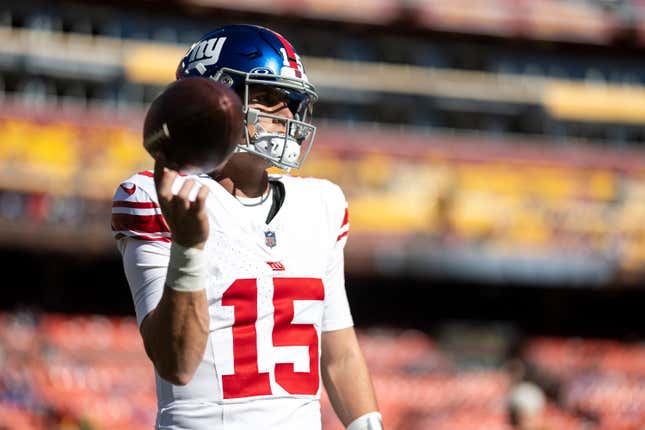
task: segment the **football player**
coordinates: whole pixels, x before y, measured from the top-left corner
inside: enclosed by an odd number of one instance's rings
[[[273,165],[288,171],[301,165],[309,152],[316,131],[309,119],[317,94],[291,44],[275,31],[252,25],[229,25],[207,34],[187,51],[177,70],[177,79],[196,75],[212,78],[233,88],[244,102],[245,132],[235,154],[224,165],[208,175],[183,176],[156,163],[154,171],[139,172],[119,185],[114,196],[112,226],[122,257],[146,351],[155,366],[158,403],[157,429],[301,430],[321,429],[320,398],[322,380],[339,419],[350,430],[377,430],[383,428],[368,370],[357,341],[344,284],[344,249],[349,228],[347,203],[340,188],[327,180],[267,174],[267,169]]]

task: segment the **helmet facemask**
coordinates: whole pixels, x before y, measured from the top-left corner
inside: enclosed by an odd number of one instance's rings
[[[286,171],[300,167],[309,153],[315,136],[316,127],[308,122],[312,112],[312,107],[317,98],[317,93],[312,85],[301,79],[282,77],[260,73],[247,73],[222,67],[217,75],[211,78],[230,85],[243,78],[243,87],[239,84],[245,117],[244,140],[237,147],[238,152],[242,151],[249,152],[269,161],[274,165]],[[283,103],[288,107],[292,114],[293,118],[289,118],[249,107],[251,96],[255,90],[261,91],[267,101],[260,104],[271,107]],[[269,130],[261,123],[263,118],[270,122],[283,124],[279,131]]]

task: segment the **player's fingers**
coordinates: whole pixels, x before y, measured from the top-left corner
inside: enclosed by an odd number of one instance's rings
[[[196,212],[200,212],[204,209],[206,200],[210,192],[210,191],[207,186],[203,185],[202,185],[191,208]]]
[[[154,168],[154,178],[155,186],[159,200],[169,201],[172,197],[172,193],[171,188],[174,181],[177,175],[177,172],[167,168],[160,162],[156,161]]]
[[[176,199],[182,203],[178,203],[186,209],[190,207],[189,195],[195,183],[195,179],[186,179],[177,194]]]

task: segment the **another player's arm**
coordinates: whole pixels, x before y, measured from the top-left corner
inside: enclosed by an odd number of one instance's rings
[[[322,333],[322,346],[321,368],[323,381],[333,407],[341,422],[348,428],[360,430],[380,430],[380,416],[370,375],[362,353],[353,327],[341,329]]]
[[[140,328],[146,351],[153,363],[160,377],[176,385],[185,385],[191,380],[203,356],[209,332],[209,316],[205,290],[206,276],[202,252],[208,235],[208,220],[205,211],[205,202],[209,189],[203,185],[193,203],[187,198],[195,182],[187,179],[176,196],[171,193],[171,186],[178,174],[155,164],[155,184],[160,205],[164,218],[169,226],[173,241],[165,288],[159,304],[143,320]]]

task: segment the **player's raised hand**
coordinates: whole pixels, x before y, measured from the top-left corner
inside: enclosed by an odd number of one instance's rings
[[[202,186],[199,190],[195,200],[190,202],[189,194],[196,182],[192,179],[186,180],[176,195],[172,193],[171,188],[179,172],[164,167],[160,162],[155,162],[154,179],[159,202],[163,216],[170,229],[173,241],[185,247],[193,247],[202,249],[208,237],[209,229],[208,219],[205,209],[205,204],[209,191],[208,187]]]

